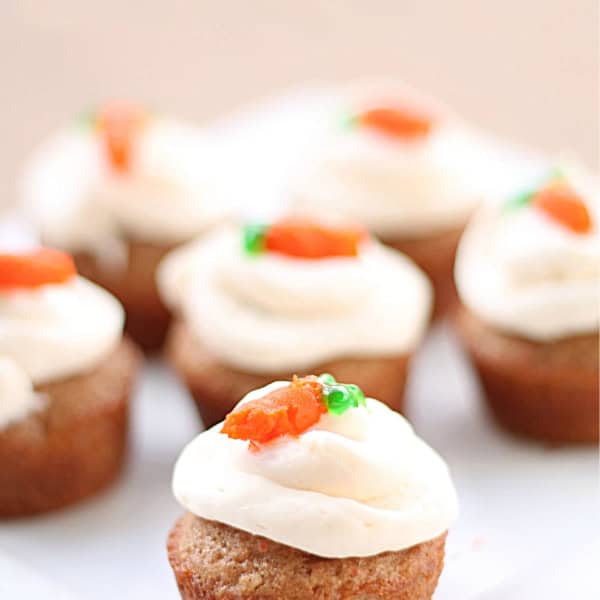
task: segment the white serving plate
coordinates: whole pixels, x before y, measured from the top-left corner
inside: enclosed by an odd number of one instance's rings
[[[600,547],[597,484],[597,453],[592,449],[550,449],[515,440],[496,429],[481,406],[478,389],[469,366],[449,328],[437,326],[415,360],[408,392],[409,415],[417,431],[447,459],[461,500],[461,516],[448,537],[446,566],[434,599],[439,600],[583,600],[600,598],[597,570]],[[155,599],[179,598],[166,557],[165,540],[169,527],[182,511],[170,494],[170,480],[173,464],[181,448],[199,429],[198,419],[184,390],[164,365],[154,360],[145,367],[133,402],[131,458],[124,476],[115,487],[91,501],[62,512],[33,519],[5,522],[0,525],[0,571],[0,599],[77,598],[87,600],[112,598]],[[324,88],[297,90],[221,121],[213,128],[223,142],[239,199],[250,214],[266,214],[277,209],[287,175],[294,171],[320,127],[319,119],[331,98]],[[540,169],[540,161],[512,146],[484,139],[477,157],[486,163],[478,172],[491,191],[507,190]]]

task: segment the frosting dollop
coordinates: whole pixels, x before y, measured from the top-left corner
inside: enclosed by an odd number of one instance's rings
[[[217,425],[195,438],[184,450],[176,464],[173,480],[174,493],[179,502],[190,512],[319,556],[337,558],[372,555],[387,551],[398,551],[431,539],[443,533],[457,517],[457,499],[446,464],[430,447],[417,437],[411,427],[400,415],[374,399],[366,398],[366,406],[348,409],[343,415],[324,414],[316,425],[298,437],[286,436],[265,446],[258,452],[249,451],[247,442],[230,438],[220,432],[222,425]],[[258,398],[289,382],[275,382],[246,396],[242,402]]]
[[[0,431],[10,425],[25,418],[31,413],[42,408],[44,404],[43,398],[35,393],[30,379],[14,360],[5,356],[0,356]]]
[[[405,257],[370,240],[362,244],[358,257],[342,257],[314,260],[303,260],[273,253],[249,256],[241,248],[239,231],[226,229],[198,242],[175,251],[161,265],[158,276],[159,286],[165,300],[180,312],[198,338],[227,363],[249,371],[269,373],[310,368],[323,361],[344,356],[388,355],[408,352],[416,346],[426,327],[431,305],[431,290],[427,278]]]
[[[124,320],[124,313],[120,304],[107,292],[83,278],[75,277],[66,283],[45,285],[34,288],[20,288],[0,291],[0,356],[10,358],[24,371],[34,384],[38,384],[77,374],[93,368],[118,345],[121,339]]]
[[[347,113],[359,111],[379,96],[401,99],[408,97],[433,115],[432,127],[428,134],[417,138],[403,139],[385,135],[368,127],[358,126],[350,128],[339,126],[321,140],[321,148],[306,166],[306,170],[290,185],[295,208],[312,214],[325,210],[344,216],[362,223],[378,235],[413,237],[462,226],[481,199],[481,191],[473,174],[474,165],[480,162],[474,137],[460,121],[430,100],[405,89],[389,86],[386,91],[370,88],[352,93],[342,103]]]
[[[488,206],[481,210],[469,225],[459,247],[456,264],[456,282],[463,303],[482,319],[506,331],[538,341],[546,341],[597,331],[599,322],[600,240],[598,225],[600,202],[598,183],[579,169],[567,166],[561,169],[565,179],[584,201],[591,218],[591,230],[585,233],[577,233],[549,217],[533,203],[515,208]]]
[[[231,206],[219,182],[224,179],[216,174],[220,167],[215,159],[215,145],[197,128],[171,118],[155,116],[149,119],[136,141],[131,167],[127,173],[116,173],[107,163],[101,138],[92,127],[72,126],[55,135],[40,147],[26,168],[23,179],[24,200],[41,228],[44,239],[49,244],[75,251],[89,251],[116,261],[123,259],[123,237],[160,243],[173,243],[187,240],[223,219],[231,212]]]

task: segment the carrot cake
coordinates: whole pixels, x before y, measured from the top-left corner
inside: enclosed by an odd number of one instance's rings
[[[72,257],[45,247],[16,253],[0,253],[0,517],[15,517],[56,509],[89,496],[112,482],[121,469],[126,447],[129,396],[138,364],[138,353],[133,344],[122,337],[124,314],[119,303],[105,291],[76,274]]]
[[[463,306],[458,315],[458,327],[481,381],[491,412],[501,424],[513,432],[552,443],[598,442],[598,344],[600,257],[598,183],[579,169],[567,166],[552,170],[538,181],[500,206],[485,207],[468,227],[458,253],[455,277]]]
[[[126,102],[110,102],[66,127],[41,145],[27,165],[23,177],[24,202],[39,225],[44,243],[72,252],[81,274],[109,290],[123,303],[127,314],[126,329],[143,348],[153,349],[161,345],[171,317],[160,299],[155,285],[155,269],[162,257],[174,247],[199,235],[228,216],[231,209],[229,199],[220,184],[225,178],[218,175],[220,167],[215,159],[215,144],[197,127]]]
[[[338,383],[330,374],[276,382],[248,394],[221,423],[198,436],[186,447],[177,462],[173,479],[174,495],[188,512],[177,521],[168,538],[168,554],[182,598],[189,600],[205,598],[283,600],[374,598],[396,600],[430,600],[443,567],[446,532],[457,516],[457,497],[445,462],[417,436],[401,416],[373,398],[366,398],[357,385]]]
[[[442,315],[457,302],[453,279],[453,264],[458,241],[468,219],[481,198],[481,191],[476,179],[478,154],[473,136],[465,124],[445,107],[421,93],[400,85],[387,82],[370,84],[356,85],[340,91],[336,110],[332,111],[329,132],[320,139],[314,154],[291,188],[295,208],[309,214],[326,212],[360,222],[384,242],[409,256],[431,278],[435,293],[435,315]]]
[[[292,374],[324,370],[341,379],[354,379],[369,395],[375,395],[397,410],[402,410],[404,390],[410,358],[424,336],[430,315],[431,289],[426,277],[411,261],[398,252],[381,245],[360,227],[287,217],[273,223],[221,230],[208,238],[176,251],[165,259],[159,270],[159,286],[168,305],[178,314],[167,344],[167,355],[194,397],[206,426],[220,421],[244,394],[277,378],[289,378]]]

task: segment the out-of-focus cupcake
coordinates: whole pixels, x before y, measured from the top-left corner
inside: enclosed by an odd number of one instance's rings
[[[464,124],[446,109],[423,95],[407,88],[391,84],[362,85],[341,95],[338,112],[332,115],[332,133],[324,139],[304,173],[293,183],[291,192],[295,207],[311,214],[328,213],[349,218],[363,224],[385,243],[403,252],[427,273],[433,283],[435,292],[435,314],[439,315],[455,304],[456,296],[453,280],[453,264],[458,241],[468,219],[481,197],[473,176],[475,154],[472,139]]]
[[[403,395],[410,357],[423,337],[430,316],[431,292],[427,279],[413,263],[398,252],[380,245],[360,227],[333,225],[289,217],[268,225],[223,230],[206,239],[178,250],[166,258],[159,268],[159,286],[166,302],[176,310],[178,316],[169,338],[167,352],[173,365],[193,394],[205,424],[209,426],[222,419],[244,394],[277,378],[317,370],[332,372],[337,378],[356,381],[365,391],[398,410],[403,409]]]
[[[124,314],[121,306],[109,293],[77,275],[71,256],[45,247],[14,253],[0,252],[0,517],[22,516],[59,508],[89,496],[112,482],[122,467],[126,447],[129,396],[139,360],[138,350],[122,336]]]
[[[151,349],[161,345],[169,322],[169,312],[160,300],[155,284],[155,269],[162,256],[174,247],[195,237],[226,217],[231,211],[226,197],[220,190],[213,145],[197,127],[126,103],[111,103],[67,127],[42,144],[26,167],[23,179],[24,201],[40,227],[43,242],[73,252],[79,272],[112,292],[125,306],[127,317],[126,329],[144,348]]]
[[[276,382],[247,394],[223,422],[200,435],[185,448],[174,469],[173,488],[175,496],[187,511],[170,532],[167,552],[183,599],[220,598],[283,600],[374,598],[400,600],[430,600],[443,567],[446,532],[457,516],[457,496],[444,461],[415,434],[406,420],[376,400],[366,397],[356,385],[339,384],[329,375]]]
[[[535,185],[507,201],[504,206],[485,207],[468,226],[457,255],[456,280],[462,304],[458,317],[458,328],[479,375],[486,397],[494,415],[501,424],[514,432],[552,443],[593,442],[598,441],[598,343],[600,259],[599,212],[600,202],[598,182],[575,168],[561,168],[551,172]]]

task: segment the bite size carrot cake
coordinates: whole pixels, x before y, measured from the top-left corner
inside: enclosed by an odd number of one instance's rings
[[[431,289],[426,277],[411,261],[398,252],[381,245],[361,227],[287,217],[273,223],[221,230],[210,237],[176,251],[167,257],[159,269],[159,285],[166,303],[174,308],[177,318],[167,344],[167,353],[171,362],[193,395],[205,424],[209,426],[222,419],[245,393],[274,379],[319,370],[330,372],[338,378],[355,380],[368,394],[376,396],[397,410],[402,410],[405,383],[410,359],[425,333],[431,309]]]
[[[458,327],[479,376],[492,413],[503,426],[516,433],[553,443],[597,442],[599,425],[598,346],[600,259],[599,212],[600,200],[598,182],[577,167],[562,167],[553,170],[501,206],[490,206],[480,212],[468,227],[458,253],[455,277],[463,306],[458,315]]]
[[[139,361],[138,351],[123,335],[124,312],[118,301],[105,291],[78,275],[71,256],[45,247],[11,253],[0,251],[0,517],[23,516],[59,508],[89,496],[112,482],[120,471],[124,458],[127,438],[129,397]]]
[[[221,184],[226,179],[219,175],[221,167],[215,159],[215,143],[198,127],[127,102],[110,102],[65,127],[41,145],[27,164],[23,176],[24,203],[39,226],[44,243],[72,252],[82,275],[105,287],[123,303],[127,316],[126,329],[143,348],[154,349],[161,345],[170,319],[169,312],[160,300],[155,284],[155,269],[162,257],[172,248],[201,234],[231,214],[231,203]]]
[[[174,470],[173,489],[176,498],[188,512],[176,522],[168,538],[168,555],[183,599],[191,600],[208,598],[282,600],[377,598],[383,600],[430,600],[443,567],[446,532],[457,516],[457,496],[444,461],[416,435],[404,418],[378,401],[365,396],[357,385],[338,383],[330,374],[276,382],[247,394],[223,422],[196,437],[183,451]]]
[[[329,213],[361,223],[384,242],[409,256],[431,279],[435,292],[435,315],[442,315],[457,302],[453,278],[453,265],[457,245],[467,220],[483,196],[477,180],[479,153],[473,136],[466,124],[440,103],[413,89],[392,82],[373,82],[347,86],[340,90],[336,109],[331,112],[330,131],[322,136],[303,171],[290,185],[294,208],[309,214]]]

